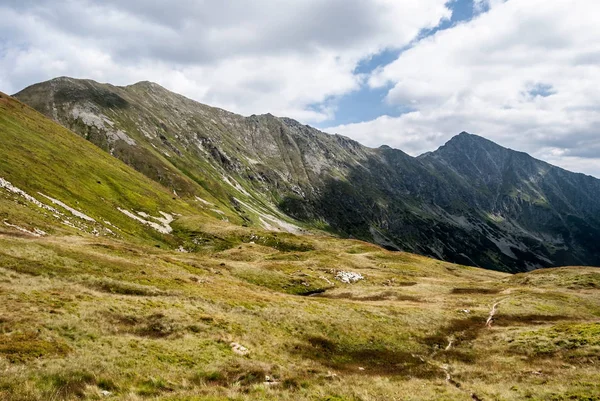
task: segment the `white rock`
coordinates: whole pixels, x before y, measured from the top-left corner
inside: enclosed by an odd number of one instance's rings
[[[60,206],[65,209],[69,211],[72,214],[77,217],[90,222],[95,222],[95,220],[94,219],[75,209],[58,200],[44,194],[40,192],[37,193],[49,200],[56,205]]]
[[[171,215],[161,211],[158,212],[164,217],[154,217],[147,214],[143,212],[137,212],[140,216],[157,221],[158,223],[147,220],[141,218],[135,214],[125,209],[119,208],[117,209],[126,215],[131,218],[149,226],[162,233],[167,234],[172,233],[172,229],[169,224],[174,221],[174,217]]]
[[[215,206],[214,204],[207,201],[197,196],[195,196],[195,199],[200,202],[208,206]]]
[[[14,186],[8,181],[0,177],[0,188],[3,188],[10,192],[11,192],[20,196],[39,207],[45,209],[54,213],[55,217],[60,218],[56,216],[63,215],[59,211],[49,206],[42,203],[35,198],[19,188]]]
[[[245,347],[238,343],[234,342],[233,341],[230,345],[232,349],[233,352],[239,355],[240,355],[244,356],[249,354],[249,350]]]
[[[357,282],[360,280],[364,280],[364,277],[359,273],[343,271],[339,271],[336,276],[335,278],[341,282],[349,284]]]
[[[47,233],[35,227],[33,231],[31,231],[17,225],[14,225],[9,223],[5,220],[4,219],[4,224],[9,227],[13,228],[17,230],[28,234],[37,237],[39,237],[47,235]]]

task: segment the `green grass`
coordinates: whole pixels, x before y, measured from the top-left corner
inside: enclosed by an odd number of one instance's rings
[[[68,346],[63,342],[59,342],[55,340],[50,341],[39,338],[37,333],[26,332],[22,333],[12,333],[2,336],[0,344],[0,354],[11,363],[23,363],[28,361],[46,357],[52,357],[63,356],[67,354],[69,350]]]
[[[203,230],[223,238],[238,238],[241,245],[219,252],[208,246],[197,253],[180,253],[107,238],[83,237],[22,238],[0,234],[0,256],[10,255],[0,268],[0,334],[5,340],[0,348],[0,398],[4,400],[99,399],[102,391],[110,391],[109,399],[318,400],[326,399],[371,400],[400,398],[409,393],[409,399],[467,400],[471,391],[483,399],[518,400],[530,394],[541,399],[592,395],[600,376],[597,362],[599,297],[595,289],[578,290],[560,286],[543,288],[512,282],[509,275],[471,268],[466,269],[430,259],[389,252],[366,244],[363,253],[352,252],[362,243],[325,237],[290,237],[285,240],[309,244],[313,251],[291,253],[264,245],[245,243],[244,228],[203,226]],[[355,284],[343,284],[333,278],[339,269],[360,272],[366,279]],[[485,328],[485,321],[493,303],[500,302],[492,329]],[[443,366],[448,366],[461,389],[447,383]],[[229,343],[238,342],[249,350],[248,355],[237,355]],[[315,296],[302,296],[302,291],[315,287],[325,291]],[[570,268],[547,271],[548,276],[569,273]],[[580,274],[594,273],[593,269],[576,268]],[[544,380],[532,373],[542,369]],[[30,274],[32,260],[38,274]]]
[[[60,200],[96,219],[96,224],[70,218],[79,228],[69,227],[50,213],[5,190],[0,190],[0,395],[2,401],[66,400],[353,400],[470,400],[472,393],[485,400],[591,400],[600,394],[599,334],[600,300],[597,269],[581,267],[553,269],[512,276],[443,262],[401,252],[389,252],[371,244],[319,234],[301,236],[263,231],[247,221],[244,227],[223,204],[229,223],[144,176],[18,102],[1,97],[0,102],[0,175],[34,196],[41,192]],[[172,235],[161,234],[118,212],[117,206],[158,216],[159,211],[177,214]],[[335,279],[339,270],[361,273],[365,279],[349,285]],[[488,315],[494,303],[498,309],[491,328],[484,327]],[[95,235],[93,230],[105,227],[105,219],[116,233]],[[32,232],[39,228],[49,235],[37,237],[13,226]],[[230,344],[239,343],[249,351],[237,354]],[[197,178],[196,184],[211,186]]]
[[[115,234],[129,238],[135,237],[169,244],[170,239],[155,231],[144,227],[119,211],[118,207],[134,211],[142,211],[157,217],[159,211],[180,213],[190,209],[183,201],[173,201],[173,194],[163,187],[139,173],[82,138],[44,117],[32,109],[12,99],[0,98],[0,140],[3,145],[0,149],[0,176],[47,204],[39,192],[57,199],[97,220],[97,224],[87,224],[86,231],[105,226],[104,221],[108,221],[119,228]],[[54,218],[40,209],[35,218],[40,229],[51,231],[73,232]],[[25,213],[13,207],[2,207],[2,216],[13,224],[27,227],[31,213]],[[13,199],[22,204],[26,204],[22,198],[10,195],[3,190],[0,197]]]
[[[565,323],[545,328],[532,331],[521,332],[514,341],[514,350],[536,356],[550,356],[560,353],[567,354],[566,357],[571,358],[580,357],[584,355],[590,358],[600,360],[600,322],[596,323]]]

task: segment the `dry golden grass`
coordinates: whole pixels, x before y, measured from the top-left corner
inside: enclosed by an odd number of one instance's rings
[[[8,401],[101,399],[114,400],[472,400],[474,395],[483,400],[543,400],[600,399],[600,347],[595,336],[600,326],[600,296],[593,284],[580,289],[572,285],[577,276],[596,274],[593,268],[562,269],[517,276],[454,265],[409,254],[389,252],[362,242],[318,236],[297,237],[217,224],[196,226],[195,230],[221,238],[227,246],[206,243],[197,253],[179,253],[120,241],[83,236],[34,238],[0,235],[0,399]],[[350,285],[335,280],[338,271],[360,272],[366,279]],[[491,306],[500,302],[492,329],[484,328]],[[230,348],[233,341],[249,349],[248,355],[238,355]]]

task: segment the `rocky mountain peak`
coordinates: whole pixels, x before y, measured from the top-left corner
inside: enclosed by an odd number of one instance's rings
[[[159,84],[156,83],[151,81],[141,81],[134,84],[123,87],[125,88],[138,89],[154,91],[159,91],[172,93],[170,91]]]
[[[481,136],[473,134],[464,131],[456,135],[438,149],[440,151],[472,151],[477,149],[492,150],[498,151],[509,150],[496,143]]]

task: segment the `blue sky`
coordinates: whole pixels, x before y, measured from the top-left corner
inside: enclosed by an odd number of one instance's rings
[[[392,85],[387,85],[380,88],[371,88],[364,83],[359,89],[338,98],[329,99],[325,102],[310,105],[315,109],[332,102],[336,107],[336,113],[333,119],[313,124],[319,128],[324,128],[346,124],[368,121],[383,115],[396,116],[414,110],[410,105],[390,105],[385,100],[386,96]],[[413,43],[401,48],[390,48],[360,61],[355,70],[355,74],[368,74],[396,60],[404,50],[408,49],[419,40],[431,36],[440,30],[448,29],[457,24],[471,20],[476,13],[473,0],[455,0],[447,3],[452,12],[451,18],[442,20],[437,27],[430,29],[423,29]]]

